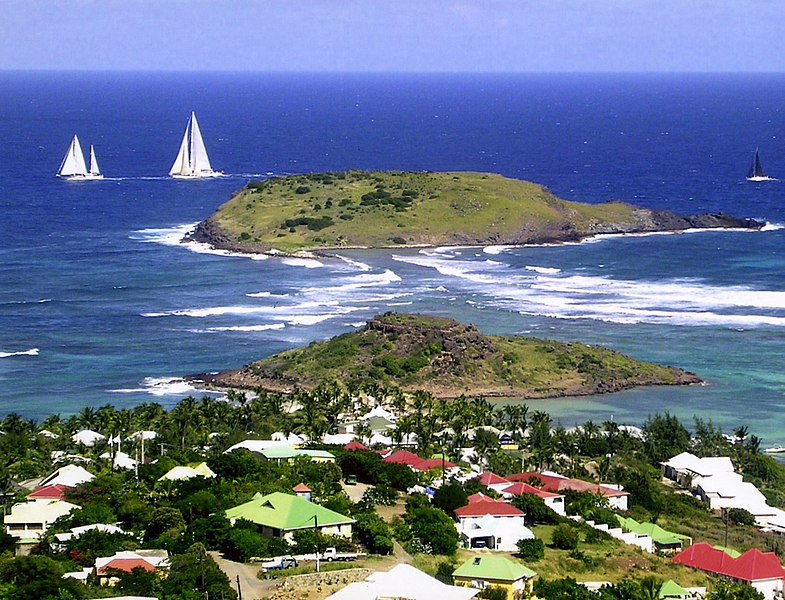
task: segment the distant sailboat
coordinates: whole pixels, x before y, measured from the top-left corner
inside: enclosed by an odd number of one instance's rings
[[[89,180],[102,179],[104,175],[101,175],[93,146],[90,146],[90,166],[88,170],[78,137],[75,134],[58,171],[57,175],[69,180]]]
[[[192,112],[188,123],[176,158],[168,174],[175,178],[205,178],[222,176],[221,172],[213,171],[211,166],[200,130],[194,112]]]
[[[753,161],[750,168],[747,176],[747,180],[756,182],[773,180],[773,178],[766,176],[761,165],[758,148],[756,148]]]

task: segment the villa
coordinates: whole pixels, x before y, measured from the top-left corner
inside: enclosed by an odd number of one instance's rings
[[[491,587],[500,587],[507,593],[507,600],[514,600],[527,592],[531,594],[533,581],[537,574],[522,564],[501,556],[478,556],[470,558],[453,572],[454,585],[474,588],[482,590]]]

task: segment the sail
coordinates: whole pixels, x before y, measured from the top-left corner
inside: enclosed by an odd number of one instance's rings
[[[194,114],[192,111],[191,120],[191,165],[193,174],[197,176],[201,173],[212,173],[212,169],[210,163],[198,123]]]
[[[93,145],[90,145],[90,164],[89,173],[92,175],[100,175],[100,170],[95,153]]]
[[[754,155],[754,158],[747,176],[747,178],[765,178],[766,176],[763,170],[759,155],[759,151],[757,148]]]
[[[63,176],[83,176],[87,174],[87,170],[82,150],[77,136],[75,134],[58,171],[58,175]]]
[[[188,144],[189,126],[187,126],[176,158],[168,175],[181,175],[186,176],[192,174],[192,172],[189,157]]]

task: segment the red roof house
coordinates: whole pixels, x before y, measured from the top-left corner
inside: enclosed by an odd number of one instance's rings
[[[499,476],[491,472],[483,472],[479,477],[477,481],[482,485],[488,487],[492,489],[497,489],[508,486],[510,483],[510,481]]]
[[[764,553],[754,547],[735,559],[721,550],[717,550],[706,543],[699,543],[689,547],[672,558],[673,562],[694,568],[709,573],[721,575],[750,585],[762,593],[767,598],[773,598],[777,592],[782,592],[785,585],[785,571],[774,553],[770,552]]]
[[[607,499],[612,507],[621,510],[627,510],[627,502],[628,492],[606,485],[601,485],[581,480],[568,478],[560,476],[529,472],[508,476],[507,479],[512,482],[522,482],[531,484],[532,480],[542,482],[542,490],[554,493],[562,493],[567,490],[572,490],[580,492],[589,492],[600,495]]]
[[[469,496],[468,496],[467,500],[469,504],[476,502],[485,500],[492,501],[500,501],[490,497],[480,492],[478,492]]]
[[[65,490],[70,488],[67,486],[60,484],[54,484],[56,485],[45,486],[36,490],[27,496],[28,499],[36,500],[40,499],[53,500],[65,500]]]
[[[345,445],[343,448],[346,451],[363,451],[368,450],[368,447],[359,442],[355,440]]]
[[[507,487],[501,489],[500,492],[505,495],[520,496],[526,494],[532,494],[542,499],[558,497],[563,495],[554,492],[550,492],[539,488],[536,488],[524,482],[517,482],[509,484]]]
[[[434,469],[442,469],[440,468],[448,469],[455,468],[456,465],[448,461],[437,458],[431,459],[421,459],[417,462],[409,465],[414,471],[428,471]]]
[[[383,462],[397,464],[403,464],[409,466],[411,466],[424,460],[422,458],[406,450],[399,450],[384,458],[383,457]]]
[[[138,558],[119,558],[109,562],[97,569],[96,574],[98,577],[109,575],[109,570],[116,570],[128,573],[131,573],[136,568],[140,568],[148,572],[156,572],[156,567],[144,559]]]
[[[479,517],[487,515],[494,516],[524,516],[524,512],[509,504],[489,498],[485,498],[471,503],[454,511],[459,518],[474,517]]]

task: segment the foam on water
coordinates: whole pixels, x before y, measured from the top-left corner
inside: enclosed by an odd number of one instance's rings
[[[107,390],[112,393],[147,393],[156,397],[169,396],[175,396],[179,398],[198,392],[206,392],[206,390],[200,390],[184,379],[177,377],[168,377],[158,378],[148,377],[143,380],[141,387],[135,388],[124,388]]]

